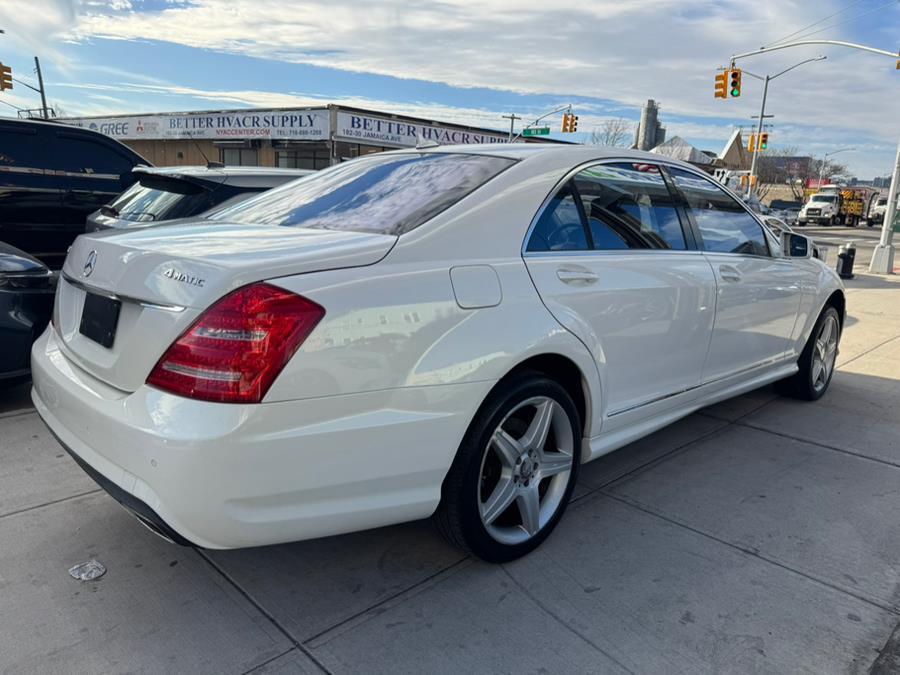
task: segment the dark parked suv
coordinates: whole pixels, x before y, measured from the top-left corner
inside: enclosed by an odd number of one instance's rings
[[[76,237],[84,232],[86,216],[129,187],[135,180],[132,170],[137,164],[147,164],[146,160],[122,144],[100,133],[55,122],[0,118],[0,241],[27,252],[53,269],[61,268],[68,248]]]

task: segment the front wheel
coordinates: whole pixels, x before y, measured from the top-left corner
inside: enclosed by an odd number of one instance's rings
[[[814,401],[822,397],[827,390],[834,372],[841,332],[840,318],[836,309],[828,305],[822,312],[798,361],[799,371],[794,375],[778,383],[780,393],[804,400]]]
[[[579,414],[571,397],[561,385],[539,373],[522,373],[499,385],[482,407],[467,432],[442,487],[442,500],[433,518],[437,527],[451,543],[489,562],[501,563],[521,557],[534,549],[550,534],[565,510],[577,477],[582,436]]]

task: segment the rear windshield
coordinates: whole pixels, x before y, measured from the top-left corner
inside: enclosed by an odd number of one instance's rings
[[[194,216],[210,208],[213,204],[209,191],[193,183],[181,180],[146,175],[111,202],[104,210],[107,214],[124,220],[138,222],[149,222]]]
[[[834,202],[837,200],[837,196],[833,195],[814,195],[811,197],[811,201],[816,202]]]
[[[491,156],[445,153],[403,154],[380,155],[353,160],[272,190],[215,213],[211,218],[237,222],[341,230],[349,230],[399,235],[410,231],[451,206],[511,165],[515,160]]]

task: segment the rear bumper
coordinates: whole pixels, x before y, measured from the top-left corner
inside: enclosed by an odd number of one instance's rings
[[[144,386],[130,394],[113,389],[78,368],[60,351],[52,328],[36,342],[32,353],[33,399],[38,412],[57,439],[98,484],[144,522],[173,541],[211,548],[236,548],[286,542],[353,531],[427,517],[439,503],[441,484],[473,414],[493,383],[487,382],[412,388],[255,405],[219,404],[186,399]]]

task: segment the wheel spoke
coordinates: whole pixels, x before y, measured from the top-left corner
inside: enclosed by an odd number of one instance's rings
[[[540,498],[538,490],[538,481],[534,481],[531,486],[520,491],[517,497],[517,503],[521,518],[523,529],[530,535],[536,534],[540,528]]]
[[[826,344],[822,338],[816,341],[815,345],[819,358],[824,358],[826,353]]]
[[[493,435],[492,440],[492,444],[497,452],[503,466],[510,468],[515,467],[516,463],[523,451],[519,441],[513,438],[502,428],[498,428]]]
[[[812,372],[812,381],[814,385],[819,382],[820,377],[824,368],[824,362],[818,359],[814,359],[813,363]]]
[[[517,493],[517,487],[513,481],[509,476],[503,476],[498,483],[490,496],[485,503],[481,505],[482,516],[484,524],[490,524],[505,511],[511,504],[515,498]]]
[[[535,414],[527,430],[519,442],[525,450],[542,449],[546,441],[553,418],[554,408],[554,404],[551,400],[546,400],[535,406]]]
[[[824,346],[829,341],[831,334],[832,323],[830,319],[826,320],[821,329],[818,342]]]
[[[546,452],[540,458],[540,464],[539,471],[542,478],[555,475],[571,469],[572,463],[572,456],[559,452]]]

